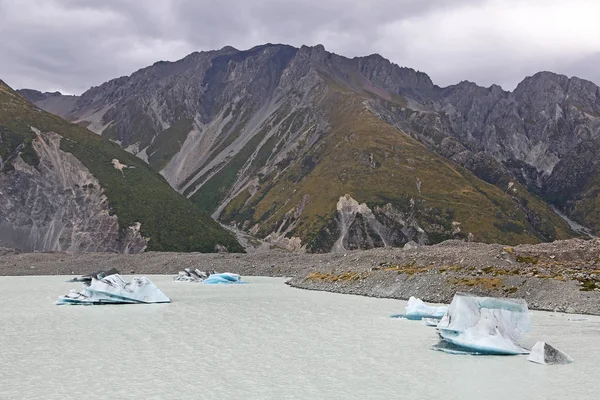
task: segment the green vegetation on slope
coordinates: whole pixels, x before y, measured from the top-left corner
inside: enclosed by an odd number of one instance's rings
[[[244,251],[234,237],[188,200],[173,190],[161,175],[153,171],[146,163],[122,149],[118,145],[79,126],[37,109],[0,80],[0,155],[11,154],[19,145],[24,147],[23,153],[29,158],[29,162],[35,164],[35,157],[26,155],[32,152],[27,150],[35,136],[31,130],[32,126],[44,132],[56,132],[62,136],[61,149],[75,155],[92,173],[100,182],[108,198],[111,211],[116,214],[122,230],[136,222],[141,222],[141,232],[144,237],[149,237],[148,250],[159,251],[189,251],[214,252],[216,244],[225,245],[230,251],[239,252]],[[123,170],[123,174],[112,166],[111,161],[115,157],[121,162],[133,167]]]
[[[414,198],[420,206],[417,216],[420,226],[448,225],[455,221],[460,222],[462,233],[473,232],[476,241],[512,244],[540,242],[543,238],[529,221],[528,217],[513,197],[498,188],[479,179],[465,169],[432,152],[412,138],[376,117],[363,106],[364,98],[355,94],[337,92],[333,90],[329,97],[331,131],[318,146],[292,165],[274,183],[268,176],[263,179],[264,184],[249,201],[247,193],[241,193],[224,211],[223,216],[239,221],[236,215],[252,215],[250,226],[259,223],[261,227],[259,234],[265,235],[272,231],[283,221],[285,214],[298,204],[307,193],[310,197],[291,235],[299,237],[314,251],[331,248],[331,235],[324,231],[335,233],[335,208],[339,197],[347,193],[360,203],[364,202],[372,206]],[[551,225],[554,229],[552,235],[556,240],[573,236],[566,224],[543,203],[522,189],[520,196],[525,198],[542,223]],[[434,242],[449,238],[432,234],[429,238]],[[417,187],[417,177],[422,183],[421,194]]]
[[[216,210],[236,181],[239,172],[247,163],[251,159],[252,155],[256,153],[255,157],[250,161],[250,165],[247,174],[251,175],[257,172],[266,162],[271,154],[273,149],[280,138],[275,135],[271,137],[261,146],[259,146],[269,132],[269,125],[275,125],[281,121],[281,126],[279,130],[280,134],[285,133],[287,129],[294,121],[298,116],[298,112],[288,113],[286,107],[277,113],[266,126],[253,136],[243,148],[234,156],[230,159],[222,169],[205,182],[199,190],[189,198],[195,202],[206,211],[211,213]],[[192,189],[188,189],[184,194],[188,194]]]
[[[160,171],[168,164],[171,159],[181,148],[192,128],[192,120],[186,119],[184,118],[177,121],[170,127],[159,133],[147,150],[149,165],[156,171]]]
[[[567,203],[566,207],[572,210],[572,218],[581,224],[591,229],[595,232],[600,232],[600,168],[598,168],[592,176],[592,177],[581,192],[572,200]]]

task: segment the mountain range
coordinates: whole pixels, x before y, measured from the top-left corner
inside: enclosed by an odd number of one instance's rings
[[[134,253],[146,250],[211,252],[226,250],[240,253],[243,249],[232,234],[225,230],[197,206],[171,188],[163,177],[152,169],[144,162],[105,138],[39,109],[0,81],[0,247],[8,247],[28,251],[90,251]]]
[[[243,51],[230,47],[208,52],[195,52],[176,62],[158,62],[129,76],[114,79],[75,97],[24,89],[18,92],[37,106],[108,139],[139,158],[135,164],[161,174],[171,187],[223,224],[231,225],[283,248],[316,252],[403,245],[410,242],[429,244],[452,238],[510,244],[546,241],[593,234],[600,230],[600,205],[596,204],[600,181],[598,158],[600,130],[600,89],[592,82],[543,71],[525,79],[511,93],[498,86],[484,88],[467,81],[448,87],[437,87],[425,73],[398,66],[377,54],[349,59],[326,51],[321,44],[313,47],[266,44]],[[130,164],[134,160],[121,155]]]

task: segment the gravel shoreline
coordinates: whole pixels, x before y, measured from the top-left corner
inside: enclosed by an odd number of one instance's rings
[[[585,240],[573,239],[536,245],[522,245],[511,247],[495,244],[470,243],[454,241],[412,249],[387,248],[331,254],[305,254],[271,251],[243,254],[160,253],[152,252],[137,254],[93,253],[19,253],[5,249],[0,251],[0,275],[79,275],[105,268],[115,267],[124,274],[174,274],[186,267],[258,276],[290,277],[289,285],[297,288],[378,297],[405,299],[413,295],[430,302],[448,303],[457,291],[489,296],[525,298],[531,309],[573,313],[600,315],[600,240]]]

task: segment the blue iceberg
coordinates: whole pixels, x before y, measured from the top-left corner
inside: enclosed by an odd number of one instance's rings
[[[145,277],[135,277],[129,282],[125,281],[119,274],[114,274],[97,279],[92,275],[90,283],[84,282],[82,290],[78,291],[72,289],[66,296],[60,296],[57,305],[89,305],[122,304],[159,303],[167,303],[171,301],[155,284]]]
[[[204,280],[203,284],[242,284],[246,283],[241,280],[241,276],[237,274],[229,273],[217,273],[209,276]]]
[[[452,345],[444,347],[439,344],[434,349],[456,354],[456,350],[461,350],[466,354],[488,354],[507,355],[526,354],[530,352],[518,343],[524,333],[530,330],[530,318],[526,302],[521,299],[512,299],[470,296],[466,294],[456,293],[446,313],[437,325],[437,329],[442,340]],[[450,347],[452,351],[447,351]]]

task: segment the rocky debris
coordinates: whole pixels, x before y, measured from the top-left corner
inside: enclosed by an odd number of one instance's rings
[[[0,247],[0,256],[2,256],[12,254],[20,254],[21,252],[22,251],[12,248],[4,247]]]
[[[370,296],[404,299],[414,296],[431,303],[450,303],[455,293],[461,291],[474,295],[526,299],[530,309],[599,315],[600,291],[581,283],[580,279],[588,276],[597,278],[600,262],[595,262],[594,255],[600,241],[596,240],[583,241],[577,240],[559,241],[552,244],[508,246],[451,240],[432,246],[423,246],[416,249],[381,248],[364,251],[347,251],[343,253],[315,254],[302,254],[279,251],[268,251],[249,254],[231,254],[169,253],[149,252],[138,254],[90,253],[67,253],[63,252],[7,254],[0,257],[0,275],[71,275],[110,265],[125,271],[133,270],[141,274],[165,274],[174,275],[185,268],[208,270],[226,270],[245,276],[253,275],[291,277],[289,284],[300,288]],[[554,262],[558,256],[562,261]]]
[[[544,342],[537,342],[532,349],[530,354],[527,359],[535,363],[542,364],[567,364],[573,362],[572,358],[563,352]]]
[[[117,159],[115,158],[111,160],[111,164],[112,163],[114,168],[120,171],[123,176],[124,176],[123,169],[131,168],[135,168],[122,163]]]

